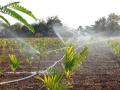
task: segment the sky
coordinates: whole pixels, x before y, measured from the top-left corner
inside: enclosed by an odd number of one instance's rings
[[[62,22],[70,27],[76,28],[80,25],[84,26],[89,25],[95,24],[94,23],[94,21],[103,16],[106,16],[112,13],[120,14],[120,0],[0,0],[0,4],[3,5],[4,5],[10,2],[15,1],[19,1],[22,3],[20,4],[26,7],[26,8],[32,11],[37,18],[42,19],[46,19],[47,17],[54,16],[58,16]],[[22,15],[24,14],[21,15],[31,23],[34,23],[34,20],[26,15]],[[12,21],[9,22],[13,23],[18,22],[14,19],[12,19],[8,16],[5,16]]]

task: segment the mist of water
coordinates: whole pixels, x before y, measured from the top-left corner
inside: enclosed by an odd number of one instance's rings
[[[64,44],[71,43],[72,43],[76,44],[76,48],[79,49],[81,47],[82,47],[87,44],[87,45],[94,44],[100,42],[105,42],[109,40],[117,39],[120,37],[112,37],[114,36],[108,37],[104,37],[103,34],[105,33],[97,33],[99,34],[95,33],[93,35],[93,33],[91,34],[87,32],[83,33],[80,31],[74,30],[76,29],[71,29],[66,27],[62,27],[58,25],[54,24],[56,25],[53,25],[53,29],[56,34],[59,38]],[[17,41],[25,44],[26,46],[27,44],[27,48],[24,50],[27,52],[37,53],[40,54],[40,52],[34,48],[21,38],[16,38]],[[19,81],[24,80],[28,78],[32,77],[36,75],[36,72],[33,72],[32,75],[24,78],[10,81],[4,82],[0,82],[1,86],[3,84]],[[53,68],[56,64],[63,60],[64,56],[62,58],[56,61],[55,62],[53,65],[49,66],[46,70],[40,71],[38,72],[41,73],[46,73],[47,71],[47,69]],[[11,35],[17,37],[17,36],[8,30]]]
[[[25,46],[21,48],[25,49],[23,50],[26,55],[30,55],[29,54],[33,56],[32,58],[33,60],[35,56],[37,59],[38,59],[41,54],[42,53],[44,52],[42,50],[42,52],[33,47],[33,46],[29,44],[26,40],[23,39],[25,38],[18,37],[15,33],[11,32],[12,28],[10,27],[11,28],[1,27],[1,30],[7,30],[7,32],[8,32],[10,36],[15,37],[14,40],[18,42],[19,44],[23,44]],[[58,48],[53,50],[45,51],[45,53],[48,53],[57,52],[62,49],[65,49],[65,47],[60,47],[62,48]],[[61,37],[61,39],[62,39],[62,38]],[[64,41],[63,42],[64,44]],[[42,47],[41,46],[41,48],[42,48]]]
[[[66,28],[65,26],[61,26],[57,24],[54,24],[53,27],[53,29],[56,34],[61,41],[65,43],[63,44],[72,43],[76,45],[76,47],[81,46],[88,44],[92,44],[100,42],[106,42],[110,40],[120,38],[119,36],[120,34],[118,35],[119,32],[114,32],[113,35],[109,32],[106,31],[106,32],[93,33],[93,31],[89,32],[91,31],[87,32],[86,30],[83,34],[83,32],[79,30],[79,31],[75,29],[67,28],[69,27]]]
[[[79,31],[75,30],[76,29],[71,29],[65,26],[61,26],[57,24],[54,24],[53,27],[53,29],[56,34],[61,41],[66,45],[70,43],[74,43],[72,44],[77,45],[83,44],[92,39],[92,36],[90,34],[86,33],[84,34]]]

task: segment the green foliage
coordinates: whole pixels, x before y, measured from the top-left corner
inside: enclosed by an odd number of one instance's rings
[[[61,70],[57,70],[57,71],[53,69],[49,70],[50,71],[46,74],[44,74],[43,78],[39,77],[37,77],[38,79],[42,81],[47,88],[49,90],[69,90],[67,89],[71,87],[71,83],[67,80],[70,80],[71,76],[72,76],[73,72],[83,61],[84,60],[87,58],[88,54],[88,48],[86,47],[80,52],[75,52],[75,49],[73,45],[70,45],[70,46],[66,48],[66,50],[63,66],[63,70],[62,72],[58,72]],[[64,74],[65,76],[67,79],[64,79]]]
[[[13,3],[15,2],[9,4],[5,7],[9,7],[22,12],[30,16],[34,19],[37,20],[36,18],[30,10],[28,10],[24,7],[18,4],[20,3],[17,2]]]
[[[21,2],[12,2],[4,6],[6,8],[10,6]]]
[[[116,55],[120,57],[120,40],[113,40],[108,42],[109,46],[110,47],[111,47]]]
[[[67,78],[71,78],[71,76],[73,73],[73,72],[83,61],[84,60],[87,58],[88,54],[88,48],[84,48],[82,52],[78,52],[78,53],[75,52],[75,48],[72,46],[70,46],[66,48],[66,51],[64,61],[63,67],[64,69],[64,73],[66,77]]]
[[[51,16],[53,17],[48,17],[47,21],[47,25],[50,26],[54,24],[57,24],[62,25],[61,20],[56,16]]]
[[[34,29],[23,17],[14,11],[8,8],[3,8],[5,7],[0,6],[0,12],[5,13],[3,14],[7,14],[13,17],[24,24],[25,25],[33,32],[34,32]]]
[[[120,31],[120,24],[119,26],[120,19],[120,15],[114,14],[116,13],[112,13],[110,14],[106,17],[104,17],[104,16],[99,18],[95,21],[93,25],[87,26],[84,27],[86,28],[81,28],[82,31],[89,33],[97,33],[104,32],[104,35],[103,33],[101,34],[106,36],[107,35],[112,35],[113,34],[114,36],[114,32]]]
[[[5,16],[0,15],[0,18],[4,20],[6,23],[6,24],[10,25],[9,21],[4,17]]]
[[[88,48],[86,46],[79,54],[78,52],[78,57],[81,61],[85,59],[87,58],[88,54]],[[83,62],[79,62],[81,63]]]
[[[16,55],[11,54],[9,55],[10,61],[10,66],[13,72],[15,72],[17,68],[18,68],[20,64],[20,60],[16,57]]]
[[[40,60],[47,58],[47,54],[48,54],[46,49],[45,46],[39,45],[41,46],[39,46],[35,49],[38,50],[40,52],[39,56]]]
[[[52,72],[51,70],[48,74],[44,74],[43,78],[42,78],[38,76],[37,79],[41,80],[47,88],[47,90],[68,90],[68,85],[63,83],[62,84],[63,73],[61,72],[58,71],[60,70],[53,70],[52,68]]]
[[[34,15],[33,16],[32,12],[21,6],[17,3],[16,2],[14,3],[14,2],[5,6],[1,6],[0,4],[0,11],[1,13],[6,14],[14,18],[23,23],[23,24],[29,28],[29,31],[30,29],[33,33],[35,31],[33,27],[25,20],[22,16],[11,9],[9,7],[13,8],[26,14],[34,18],[35,19],[36,19]],[[1,17],[7,24],[8,22],[2,15]]]
[[[30,64],[32,64],[33,54],[32,53],[28,53],[27,56],[27,60],[28,64],[32,65]]]

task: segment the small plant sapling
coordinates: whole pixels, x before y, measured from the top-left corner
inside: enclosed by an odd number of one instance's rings
[[[44,85],[47,89],[48,90],[68,90],[69,86],[68,88],[68,85],[62,82],[63,74],[62,72],[59,72],[59,70],[53,70],[55,71],[51,70],[53,71],[50,70],[50,72],[46,74],[44,74],[43,78],[39,76],[36,78],[42,81]]]
[[[83,61],[84,60],[87,58],[88,54],[88,48],[86,47],[81,51],[83,52],[77,52],[76,54],[74,46],[70,45],[70,46],[66,48],[65,56],[63,65],[64,73],[66,78],[70,79],[73,74],[74,70],[79,66],[80,66],[80,65]]]
[[[12,71],[15,72],[17,68],[18,68],[20,64],[20,60],[15,56],[17,55],[11,54],[9,55],[10,61],[10,66]]]
[[[120,40],[111,40],[113,41],[109,41],[108,44],[111,49],[112,47],[113,52],[119,57],[120,57]]]
[[[27,56],[27,61],[30,66],[32,64],[33,54],[32,53],[28,53]]]

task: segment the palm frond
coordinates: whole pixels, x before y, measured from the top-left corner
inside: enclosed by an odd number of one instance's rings
[[[0,18],[5,21],[6,24],[10,26],[10,23],[9,22],[4,16],[0,15]]]
[[[34,19],[37,20],[36,18],[31,11],[22,6],[17,2],[14,2],[9,4],[6,6],[14,9],[24,13],[30,16]]]
[[[11,3],[10,3],[4,6],[5,7],[7,8],[8,7],[12,5],[20,3],[21,2],[13,2]]]
[[[3,14],[11,15],[9,16],[13,17],[24,24],[26,26],[33,32],[35,31],[33,27],[20,15],[14,11],[8,8],[6,8],[2,6],[0,6],[0,12],[5,13]]]

